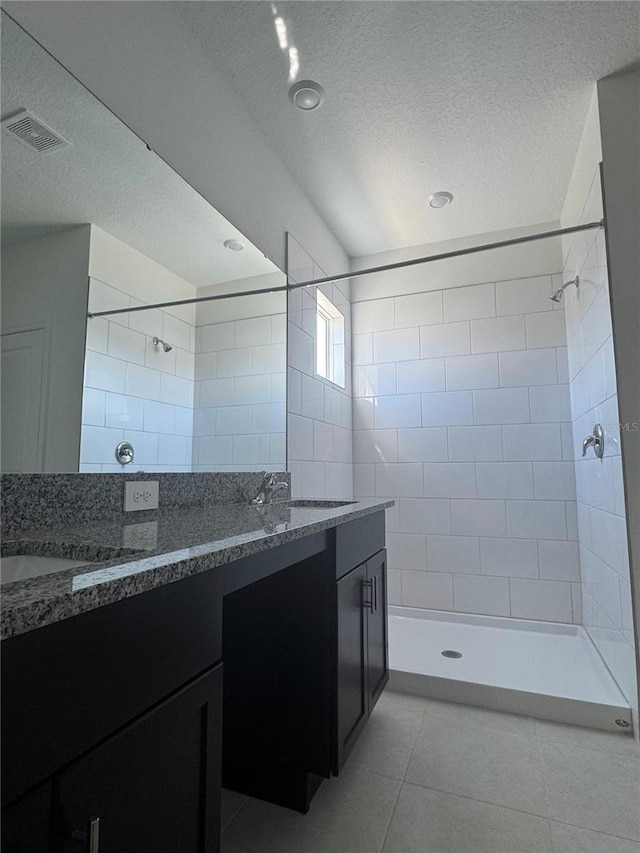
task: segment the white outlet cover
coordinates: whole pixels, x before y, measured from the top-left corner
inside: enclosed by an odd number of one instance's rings
[[[130,481],[125,483],[125,489],[124,510],[125,512],[157,509],[159,504],[159,481],[148,481]]]

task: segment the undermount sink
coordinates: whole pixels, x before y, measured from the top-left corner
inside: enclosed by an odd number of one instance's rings
[[[338,508],[355,504],[357,501],[318,500],[302,500],[287,501],[286,505],[292,508],[317,509],[329,509]]]
[[[70,568],[91,565],[90,561],[29,554],[19,554],[0,557],[0,583],[4,584],[35,577],[52,574]]]

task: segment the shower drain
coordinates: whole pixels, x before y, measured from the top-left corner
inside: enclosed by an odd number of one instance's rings
[[[447,658],[457,659],[462,657],[462,653],[455,650],[447,649],[441,652],[441,655]]]

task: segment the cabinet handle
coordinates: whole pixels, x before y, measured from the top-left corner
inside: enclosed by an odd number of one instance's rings
[[[369,579],[362,580],[363,598],[362,607],[369,608],[371,613],[375,612],[374,611],[374,589],[373,580]],[[365,600],[364,592],[365,588],[368,588],[370,592],[370,596],[369,600]]]
[[[99,833],[100,817],[95,817],[90,819],[89,830],[89,853],[99,853]]]
[[[378,590],[377,575],[374,575],[372,580],[373,582],[373,611],[377,612],[378,608]]]

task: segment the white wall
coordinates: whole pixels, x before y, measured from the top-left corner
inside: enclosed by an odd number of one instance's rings
[[[90,226],[86,225],[35,241],[28,241],[2,249],[2,334],[41,328],[45,330],[47,347],[44,381],[47,392],[44,416],[44,439],[41,471],[46,472],[73,472],[78,470],[82,397],[82,387],[88,290]]]
[[[285,232],[292,230],[314,257],[319,258],[329,274],[348,271],[348,258],[333,234],[272,150],[228,84],[216,70],[209,57],[199,50],[172,3],[117,3],[36,2],[30,3],[7,3],[4,8],[181,175],[270,258],[281,269],[285,269]]]
[[[603,159],[605,202],[608,226],[608,239],[615,354],[617,371],[620,417],[623,423],[639,422],[640,418],[640,348],[638,344],[638,330],[640,326],[640,153],[640,70],[616,75],[598,82],[598,91]],[[635,603],[635,641],[638,650],[640,623],[640,477],[640,432],[625,432],[621,435],[624,477],[626,488],[626,505],[631,557],[631,577]],[[640,682],[640,661],[636,655],[638,678]],[[640,723],[636,712],[636,732]]]
[[[88,320],[82,420],[81,472],[191,471],[195,358],[195,309],[194,305],[144,311]],[[158,264],[100,229],[92,225],[91,232],[89,311],[102,311],[196,296],[196,288]],[[115,462],[114,453],[116,445],[123,440],[131,441],[135,451],[134,463],[124,467]],[[173,346],[168,354],[151,341],[155,335]]]
[[[286,465],[286,293],[264,294],[199,304],[197,310],[193,470],[283,470]],[[254,289],[285,284],[284,276],[277,274],[199,290],[199,297],[234,289]]]
[[[580,622],[579,567],[575,518],[575,483],[570,454],[569,407],[563,310],[549,299],[560,280],[557,276],[544,275],[505,281],[493,281],[459,289],[431,290],[358,302],[352,306],[354,370],[354,445],[355,495],[393,497],[398,505],[388,516],[390,599],[395,603],[420,607],[565,622]],[[386,294],[393,293],[393,273],[387,273]],[[428,268],[421,275],[429,281]]]
[[[316,289],[297,289],[288,293],[288,416],[287,420],[288,468],[292,475],[292,497],[341,499],[353,497],[351,377],[351,312],[348,283],[322,285],[322,291],[345,317],[345,368],[346,388],[341,388],[316,374]],[[323,271],[299,243],[289,235],[289,277],[292,282],[324,277]]]

